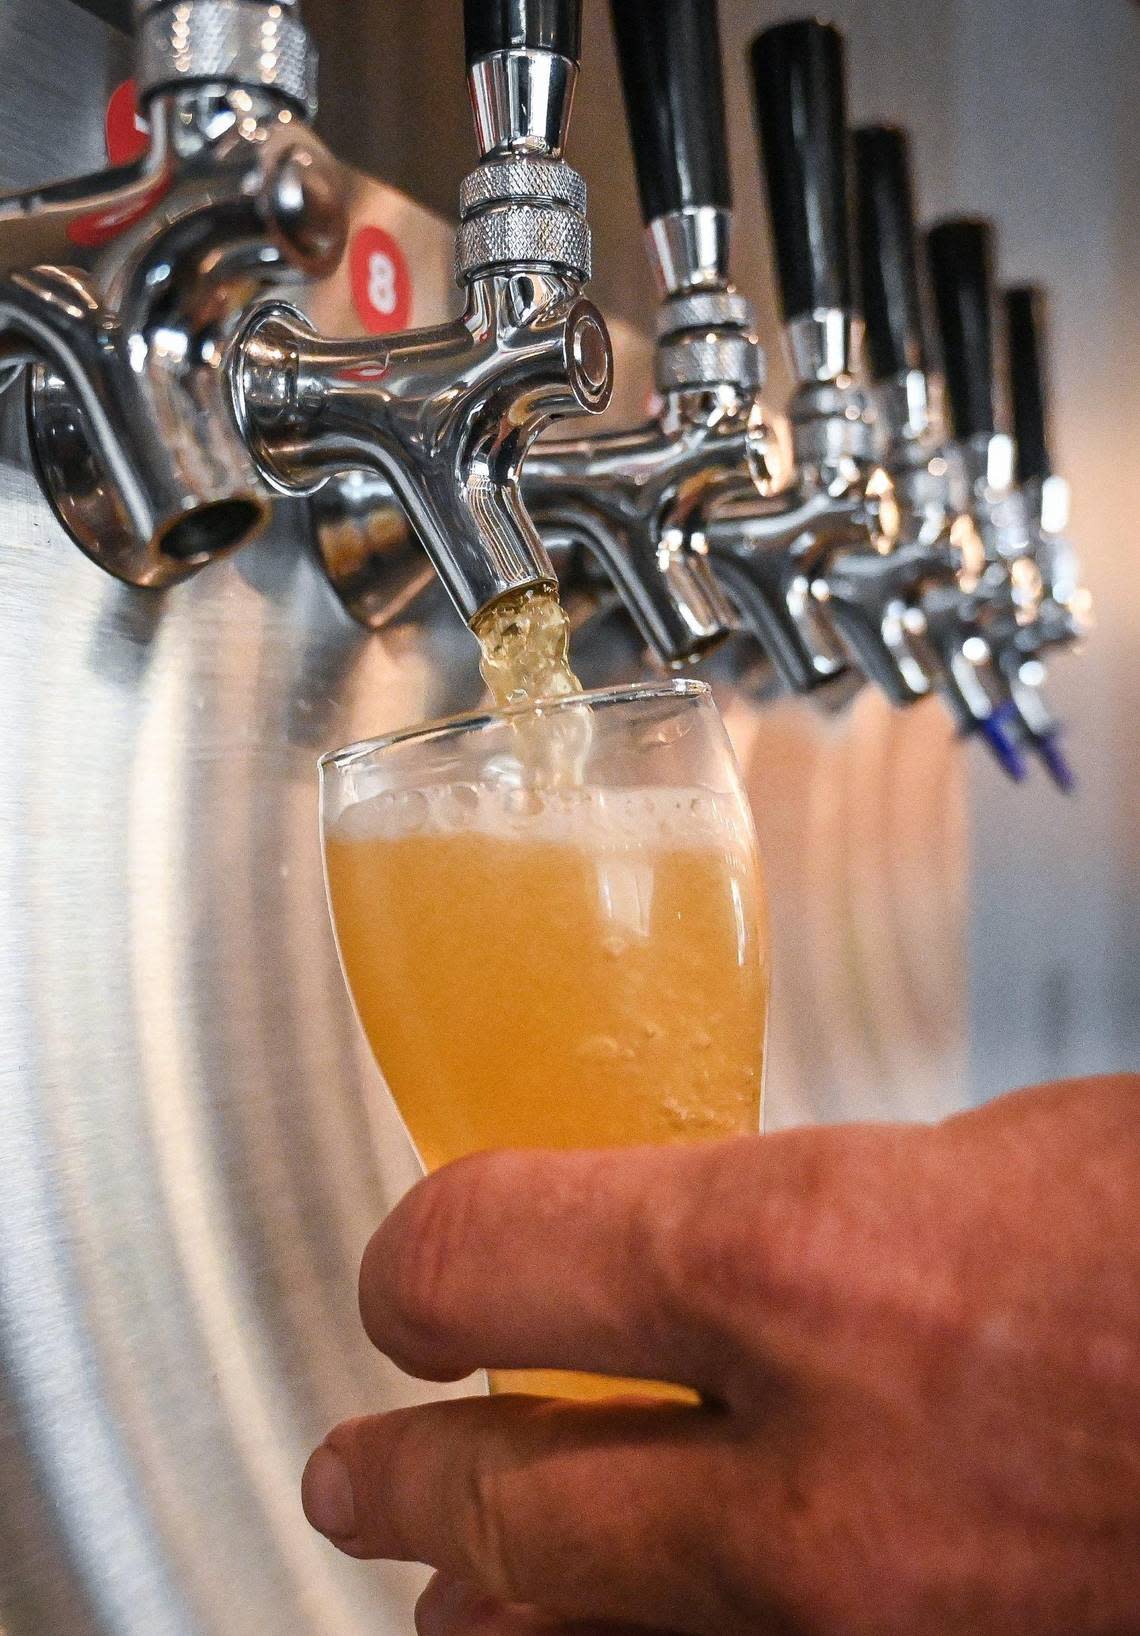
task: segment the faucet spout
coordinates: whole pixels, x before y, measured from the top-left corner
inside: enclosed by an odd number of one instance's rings
[[[239,424],[266,480],[283,492],[312,493],[331,478],[361,470],[384,478],[406,512],[462,617],[470,625],[489,604],[514,591],[555,582],[554,570],[523,501],[521,473],[529,448],[553,417],[602,409],[612,388],[612,361],[607,332],[597,311],[564,276],[494,272],[471,282],[466,313],[451,325],[375,341],[332,342],[317,335],[301,316],[279,306],[255,314],[234,351],[233,384]]]
[[[541,529],[552,538],[590,552],[623,601],[652,653],[668,668],[691,663],[719,644],[735,625],[733,610],[714,574],[707,536],[715,509],[724,493],[743,484],[755,497],[776,485],[781,454],[754,393],[729,380],[671,389],[658,416],[641,427],[580,439],[543,442],[532,457],[526,471],[526,496]]]
[[[234,351],[230,385],[237,421],[265,479],[285,492],[314,494],[319,549],[332,585],[355,616],[377,628],[416,593],[423,578],[392,503],[397,501],[465,622],[477,629],[482,611],[505,596],[556,582],[554,570],[524,501],[523,468],[536,437],[556,417],[601,412],[612,394],[613,358],[605,321],[581,291],[592,270],[585,182],[562,158],[580,42],[580,0],[532,0],[508,8],[489,0],[465,0],[467,73],[482,160],[461,184],[455,275],[468,294],[463,317],[437,328],[342,343],[317,336],[296,314],[267,308],[250,323]]]
[[[261,10],[242,0],[186,0],[181,6],[139,5],[136,67],[151,137],[147,154],[134,166],[0,200],[0,352],[31,364],[30,431],[43,484],[65,528],[88,555],[120,579],[153,589],[172,585],[252,537],[268,514],[268,498],[228,413],[224,365],[229,342],[253,293],[286,275],[327,273],[339,260],[347,231],[337,167],[308,128],[315,61],[293,3]]]

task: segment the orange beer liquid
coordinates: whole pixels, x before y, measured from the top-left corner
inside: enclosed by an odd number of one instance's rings
[[[764,892],[750,824],[736,802],[698,790],[562,788],[542,791],[459,785],[374,797],[344,811],[326,834],[329,885],[341,955],[364,1029],[420,1156],[429,1171],[479,1149],[535,1147],[574,1148],[716,1139],[759,1129],[769,986]],[[579,1397],[615,1395],[631,1383],[562,1373],[529,1371],[494,1375],[493,1389]]]

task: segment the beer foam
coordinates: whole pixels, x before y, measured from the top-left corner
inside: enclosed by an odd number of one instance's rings
[[[548,790],[502,785],[457,783],[404,792],[385,792],[348,806],[329,828],[330,839],[344,843],[404,840],[419,835],[439,836],[480,834],[489,838],[575,846],[594,851],[652,846],[673,848],[750,847],[752,838],[745,815],[734,798],[699,788],[630,787],[612,789],[586,785]]]

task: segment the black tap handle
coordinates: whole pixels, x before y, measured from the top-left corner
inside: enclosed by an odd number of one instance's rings
[[[1046,304],[1044,292],[1037,286],[1020,286],[1006,290],[1005,301],[1012,415],[1017,454],[1017,476],[1019,483],[1047,479],[1053,471],[1048,442],[1048,408],[1044,353],[1046,345]]]
[[[871,377],[883,381],[909,371],[926,371],[927,361],[908,139],[904,130],[887,126],[867,126],[854,132],[855,184],[859,283]]]
[[[848,202],[846,93],[843,38],[835,27],[807,19],[778,24],[755,37],[750,52],[756,112],[785,321],[790,321],[820,309],[852,310]]]
[[[647,224],[666,214],[687,208],[707,206],[732,209],[718,12],[718,0],[610,0],[631,141],[635,157],[643,220]]]
[[[976,436],[992,436],[996,430],[993,307],[993,232],[990,222],[970,218],[942,221],[929,231],[927,242],[929,265],[951,424],[955,437],[963,441]]]
[[[464,12],[467,67],[496,51],[527,48],[552,52],[576,62],[580,62],[582,0],[464,0]]]

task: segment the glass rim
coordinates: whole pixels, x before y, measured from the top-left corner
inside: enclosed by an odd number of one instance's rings
[[[403,728],[326,753],[319,758],[318,767],[321,772],[346,769],[358,761],[406,744],[436,742],[442,739],[505,724],[525,716],[540,717],[582,704],[593,707],[620,703],[658,700],[712,698],[712,690],[708,683],[692,678],[672,678],[659,682],[636,683],[592,690],[499,708],[468,712]]]

